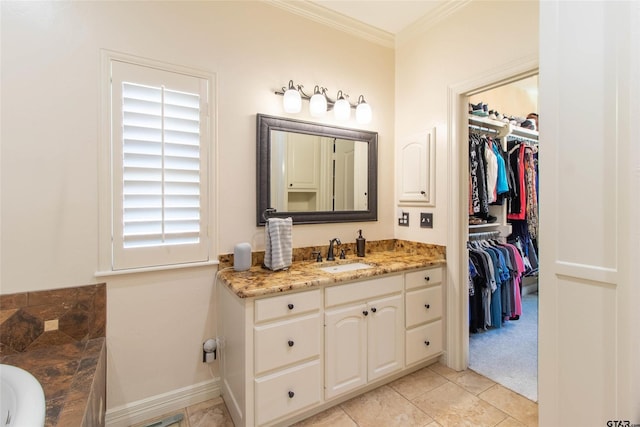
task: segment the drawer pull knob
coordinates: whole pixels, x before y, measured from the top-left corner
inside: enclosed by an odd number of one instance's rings
[[[291,347],[293,347],[294,343],[294,341],[290,340],[288,342],[288,346]]]
[[[430,308],[430,304],[425,304],[425,308],[428,309]]]
[[[291,310],[294,308],[294,304],[290,303],[288,305],[288,309]]]
[[[366,316],[368,315],[368,311],[364,310],[366,311],[363,311],[363,315]]]
[[[423,278],[425,279],[423,280],[430,281],[430,276],[427,276]]]
[[[371,311],[374,313],[378,310],[374,307],[370,309],[372,310]]]
[[[430,341],[426,341],[424,342],[426,346],[429,346],[430,345]]]
[[[295,394],[293,391],[289,391],[288,394],[289,398],[293,398]]]

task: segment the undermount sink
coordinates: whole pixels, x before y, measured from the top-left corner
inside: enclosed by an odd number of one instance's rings
[[[339,273],[359,270],[364,269],[372,268],[373,266],[365,263],[357,262],[352,263],[343,264],[320,267],[318,268],[321,270],[328,273]]]

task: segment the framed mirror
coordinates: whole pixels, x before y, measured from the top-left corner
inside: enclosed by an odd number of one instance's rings
[[[256,216],[258,225],[264,225],[268,217],[291,217],[294,224],[377,221],[377,142],[378,134],[374,132],[344,128],[291,119],[257,114],[257,184],[256,188],[257,206]]]

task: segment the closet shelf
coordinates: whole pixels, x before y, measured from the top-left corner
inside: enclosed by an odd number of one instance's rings
[[[500,121],[478,116],[470,115],[468,117],[469,124],[475,126],[496,131],[498,133],[497,137],[513,136],[526,138],[538,141],[538,132],[533,130],[516,126]]]

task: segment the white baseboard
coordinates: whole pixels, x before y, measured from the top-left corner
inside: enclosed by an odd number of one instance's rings
[[[187,407],[220,396],[220,377],[210,380],[154,396],[114,408],[110,409],[106,412],[105,422],[107,427],[125,427]]]

